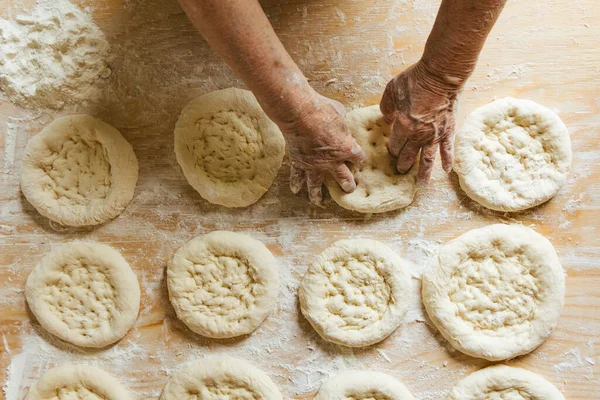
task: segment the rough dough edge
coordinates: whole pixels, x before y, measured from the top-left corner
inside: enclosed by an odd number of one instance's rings
[[[402,324],[409,308],[411,293],[411,273],[404,265],[408,263],[389,247],[380,242],[370,239],[346,239],[335,242],[324,250],[308,268],[302,279],[298,290],[301,311],[304,316],[319,335],[325,340],[340,345],[351,347],[364,347],[373,345],[384,340],[389,336]],[[314,299],[307,292],[309,273],[321,264],[330,260],[340,252],[351,250],[352,254],[364,248],[371,253],[375,253],[386,259],[394,267],[388,273],[388,278],[394,278],[394,287],[392,287],[392,294],[397,299],[393,307],[388,307],[388,312],[390,308],[393,315],[388,317],[385,321],[380,320],[375,329],[369,329],[369,332],[356,335],[356,332],[352,332],[352,336],[359,336],[353,338],[339,337],[341,331],[334,329],[332,333],[323,322],[327,321],[320,321],[314,314],[318,315],[322,308],[317,303],[319,299]]]
[[[563,139],[568,145],[568,163],[571,164],[572,156],[572,152],[569,133],[566,126],[558,114],[546,107],[534,101],[509,97],[505,97],[481,106],[470,113],[456,133],[454,146],[455,150],[459,148],[462,135],[461,133],[472,125],[478,122],[482,114],[489,110],[503,106],[505,107],[512,104],[524,105],[534,109],[552,119],[555,124],[564,131],[564,135]],[[487,208],[495,211],[506,212],[514,212],[523,211],[537,206],[547,202],[557,195],[561,188],[565,184],[570,167],[565,175],[562,183],[559,183],[553,194],[543,197],[523,206],[513,206],[506,204],[495,204],[485,197],[480,195],[469,185],[465,182],[465,176],[471,172],[472,167],[466,172],[462,166],[460,156],[455,156],[460,153],[456,150],[453,166],[453,170],[457,173],[460,187],[470,199]]]
[[[210,92],[193,99],[183,108],[176,123],[174,134],[174,150],[179,164],[188,183],[208,202],[230,208],[247,207],[257,202],[270,188],[274,182],[281,167],[285,153],[285,142],[282,134],[277,126],[268,118],[251,91],[232,87],[226,89]],[[259,188],[260,195],[243,198],[249,192],[248,188],[222,187],[216,189],[221,193],[216,194],[213,186],[203,176],[199,176],[195,169],[189,165],[187,158],[193,157],[187,148],[185,141],[185,127],[202,115],[212,113],[211,107],[206,104],[217,104],[226,103],[233,107],[243,107],[252,111],[268,135],[263,138],[270,149],[278,151],[273,156],[267,166],[262,166],[265,171],[274,170],[269,174],[255,179],[250,186],[254,188]]]
[[[283,398],[278,388],[268,375],[260,369],[252,364],[244,360],[227,356],[207,356],[207,357],[184,364],[181,368],[170,377],[162,392],[159,400],[178,400],[169,393],[171,386],[181,385],[180,381],[188,379],[199,381],[206,377],[228,375],[232,375],[238,378],[245,380],[256,389],[263,400],[282,400]]]
[[[530,228],[521,225],[493,224],[479,228],[473,229],[444,244],[425,270],[422,280],[422,300],[428,316],[435,327],[451,346],[465,354],[490,361],[498,361],[511,359],[532,352],[548,338],[558,323],[564,303],[565,287],[564,273],[557,254],[552,244],[542,235]],[[522,348],[522,344],[516,343],[510,343],[514,348],[506,349],[506,340],[493,341],[485,346],[480,342],[482,335],[471,335],[466,339],[463,334],[459,339],[455,339],[450,331],[452,327],[442,322],[433,308],[433,303],[437,304],[441,302],[436,300],[437,296],[433,288],[437,283],[437,277],[436,273],[443,269],[440,263],[440,258],[445,250],[455,243],[462,243],[474,237],[496,230],[506,230],[508,234],[516,235],[516,230],[521,230],[523,234],[527,234],[534,245],[539,245],[539,248],[544,248],[551,271],[561,284],[559,307],[554,307],[554,304],[546,307],[551,309],[542,316],[542,323],[551,320],[548,334],[540,334],[539,329],[534,330],[538,336],[528,348]],[[471,346],[467,346],[462,342],[468,342],[477,338],[477,351]],[[481,347],[494,350],[482,351]]]
[[[30,204],[43,216],[55,222],[68,226],[91,226],[105,223],[119,216],[126,208],[133,198],[138,178],[138,161],[131,145],[116,128],[88,114],[75,114],[54,119],[51,123],[44,127],[41,132],[30,139],[26,146],[21,167],[20,182],[21,191]],[[44,141],[52,137],[54,130],[60,129],[64,130],[68,126],[70,130],[72,125],[89,123],[93,126],[96,133],[103,132],[97,137],[106,150],[111,168],[112,185],[111,189],[112,203],[105,202],[100,208],[90,209],[79,206],[75,208],[49,207],[43,191],[38,190],[39,186],[32,183],[37,175],[36,158],[36,150],[41,146],[45,146]],[[73,209],[77,210],[81,208],[88,210],[84,215],[74,215]]]
[[[387,393],[393,395],[392,399],[399,400],[414,400],[414,398],[405,386],[401,382],[389,375],[381,372],[351,370],[342,372],[324,382],[321,386],[314,400],[343,400],[347,399],[346,392],[349,389],[355,388],[367,390],[373,388],[382,389],[386,389]]]
[[[25,287],[25,293],[27,304],[41,326],[48,332],[62,340],[80,347],[89,348],[102,348],[115,343],[123,338],[133,326],[138,316],[141,295],[137,277],[127,262],[118,251],[105,244],[89,242],[71,242],[51,251],[43,256],[33,269],[28,276]],[[100,259],[102,263],[110,265],[110,272],[118,277],[113,283],[121,293],[121,301],[126,308],[119,313],[120,321],[115,321],[115,325],[110,330],[111,335],[106,335],[99,340],[86,338],[74,333],[69,329],[65,329],[65,325],[46,309],[45,302],[39,300],[37,291],[46,286],[47,277],[43,274],[53,269],[57,261],[61,261],[64,257],[74,253],[86,254],[90,252],[96,251],[95,258]]]
[[[66,364],[46,371],[31,387],[27,395],[26,400],[46,400],[50,397],[44,395],[39,391],[46,391],[56,389],[58,385],[70,385],[78,383],[99,392],[108,400],[134,400],[130,394],[121,384],[118,380],[104,370],[89,365],[77,364]]]
[[[196,237],[189,241],[179,248],[167,265],[167,286],[170,300],[178,318],[192,331],[202,336],[219,339],[236,337],[251,334],[263,323],[272,312],[276,306],[280,283],[279,276],[279,267],[276,259],[267,247],[260,241],[246,234],[228,231],[215,231]],[[254,265],[268,283],[267,294],[261,297],[259,307],[261,312],[251,315],[249,319],[252,325],[246,329],[227,333],[215,331],[203,326],[181,309],[173,295],[175,289],[172,282],[178,268],[178,262],[181,257],[185,258],[191,249],[196,245],[211,246],[218,242],[230,243],[237,249],[255,261]]]
[[[515,382],[519,388],[525,385],[529,388],[534,390],[535,399],[552,400],[566,400],[561,392],[550,382],[541,376],[525,369],[501,365],[495,365],[477,371],[472,373],[457,383],[449,396],[449,400],[479,400],[481,393],[475,392],[499,380],[509,380]]]

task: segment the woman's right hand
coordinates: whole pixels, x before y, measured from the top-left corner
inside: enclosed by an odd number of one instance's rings
[[[344,107],[340,103],[322,96],[310,89],[307,93],[298,94],[299,100],[291,112],[284,110],[278,115],[272,117],[281,130],[286,140],[291,163],[290,186],[293,193],[298,193],[306,182],[309,199],[314,205],[320,205],[323,199],[322,188],[326,175],[331,174],[345,192],[352,192],[356,187],[356,183],[347,163],[360,164],[364,159],[364,152],[352,137],[346,124]]]

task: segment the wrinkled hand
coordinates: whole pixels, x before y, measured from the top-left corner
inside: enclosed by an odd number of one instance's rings
[[[286,139],[291,163],[290,186],[293,193],[297,194],[306,182],[310,201],[314,204],[320,205],[323,197],[322,190],[322,185],[327,174],[331,174],[345,192],[351,192],[357,187],[353,175],[348,167],[347,162],[361,164],[364,158],[364,153],[351,135],[346,125],[344,107],[339,103],[315,93],[311,99],[292,120],[279,125]]]
[[[454,114],[457,95],[460,89],[446,84],[437,82],[436,78],[427,73],[421,64],[417,63],[393,78],[387,85],[380,104],[380,108],[387,122],[393,124],[392,132],[388,145],[388,149],[393,156],[397,157],[396,168],[399,173],[405,173],[409,171],[421,150],[418,178],[419,183],[426,183],[430,178],[438,148],[439,146],[443,169],[447,172],[451,171],[453,159],[453,144],[455,124]]]

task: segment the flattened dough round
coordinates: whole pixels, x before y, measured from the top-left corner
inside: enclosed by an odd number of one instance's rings
[[[194,99],[183,108],[175,128],[175,151],[177,159],[189,184],[205,199],[212,203],[228,207],[244,207],[253,204],[264,195],[272,184],[281,166],[285,148],[284,138],[278,128],[265,114],[251,92],[235,88],[208,93]]]
[[[122,338],[132,326],[138,315],[140,299],[140,291],[137,278],[124,258],[114,249],[104,244],[76,242],[64,245],[44,256],[28,276],[25,292],[29,307],[41,325],[49,332],[63,340],[82,347],[99,348],[112,344]]]
[[[449,397],[450,400],[506,399],[515,400],[566,400],[560,392],[554,385],[540,376],[527,370],[503,365],[496,365],[475,372],[460,381],[453,389]]]
[[[500,211],[515,211],[527,209],[545,202],[554,196],[566,181],[570,167],[572,155],[569,135],[566,127],[557,114],[545,107],[531,101],[511,98],[504,98],[478,108],[470,114],[456,134],[454,171],[458,174],[460,186],[469,197],[488,208]]]
[[[178,317],[193,331],[201,335],[214,338],[230,338],[251,333],[263,322],[275,306],[279,287],[279,270],[275,259],[269,250],[260,242],[244,234],[222,231],[215,231],[192,240],[179,249],[167,266],[167,282],[170,299]]]
[[[331,176],[326,179],[326,185],[330,194],[334,201],[344,208],[363,213],[380,213],[402,208],[411,204],[417,191],[416,176],[418,172],[418,164],[414,165],[408,173],[403,175],[397,173],[395,167],[395,160],[388,151],[387,145],[391,131],[391,125],[386,123],[377,105],[355,110],[347,114],[348,126],[353,136],[365,153],[366,159],[362,166],[351,165],[350,168],[355,177],[357,185],[356,190],[351,193],[345,193]]]
[[[299,287],[299,297],[302,312],[314,328],[325,340],[351,347],[367,346],[381,341],[391,334],[403,320],[408,310],[410,300],[411,276],[406,266],[406,262],[388,247],[377,241],[365,239],[340,240],[324,251],[308,269]]]
[[[96,225],[108,221],[122,213],[133,197],[138,177],[138,162],[131,146],[117,129],[89,115],[82,114],[57,118],[28,142],[24,154],[21,173],[21,190],[29,202],[44,216],[63,225],[74,226]]]
[[[314,400],[375,400],[414,400],[414,398],[403,384],[389,375],[383,373],[367,371],[348,371],[342,373],[327,381],[323,384]]]
[[[174,400],[191,399],[202,400],[229,399],[252,400],[256,399],[265,400],[281,400],[282,396],[277,387],[266,374],[246,361],[224,356],[210,357],[194,361],[187,364],[180,370],[173,375],[167,383],[159,400]]]
[[[453,347],[469,355],[493,361],[508,359],[533,351],[550,335],[557,323],[564,303],[565,287],[564,273],[554,248],[548,240],[530,228],[516,225],[495,224],[472,230],[449,242],[442,247],[431,268],[424,274],[422,290],[423,302],[431,320]]]
[[[112,376],[103,370],[87,365],[64,365],[52,369],[43,374],[41,378],[33,384],[28,393],[26,400],[54,400],[71,399],[100,400],[131,400],[132,398],[125,388]]]

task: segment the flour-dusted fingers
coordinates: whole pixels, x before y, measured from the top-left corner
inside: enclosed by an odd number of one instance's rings
[[[339,163],[334,169],[330,171],[331,174],[341,187],[346,193],[350,193],[354,191],[356,187],[356,185],[353,174],[345,163]]]
[[[292,165],[290,172],[290,190],[295,194],[299,193],[303,186],[306,180],[306,175],[304,170],[296,166]]]
[[[354,164],[360,165],[365,161],[366,157],[364,150],[361,147],[356,141],[357,140],[353,140],[353,143],[351,153],[347,160],[348,161]]]
[[[383,115],[385,121],[390,124],[393,122],[396,117],[397,109],[394,93],[394,79],[387,84],[380,103],[380,110]]]
[[[452,171],[453,157],[453,153],[454,133],[448,135],[444,138],[440,144],[440,154],[442,162],[442,166],[444,170],[448,173]]]
[[[308,171],[307,174],[307,180],[308,194],[310,202],[316,205],[321,205],[323,197],[322,189],[323,183],[323,178],[322,173],[314,171]]]
[[[396,169],[398,173],[403,174],[407,173],[411,168],[417,158],[422,146],[422,143],[410,140],[404,145],[404,146],[398,155],[398,158],[396,162]]]
[[[439,144],[433,143],[426,146],[422,148],[421,153],[420,160],[419,171],[417,179],[419,184],[424,184],[428,182],[431,176]]]

